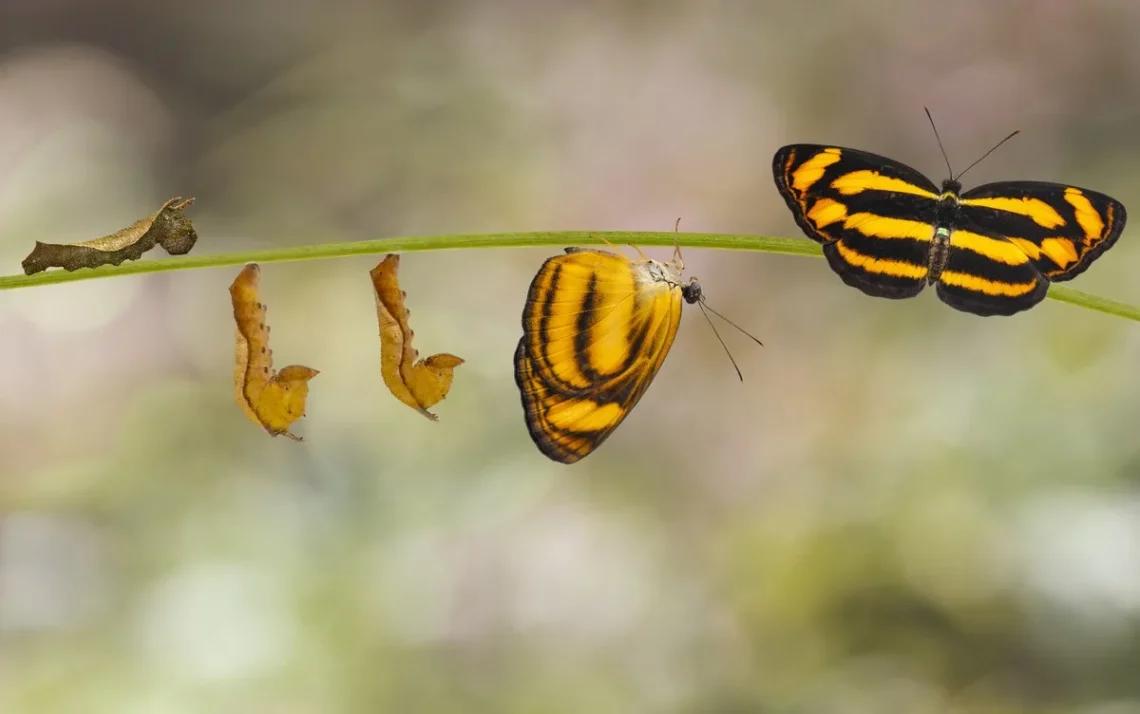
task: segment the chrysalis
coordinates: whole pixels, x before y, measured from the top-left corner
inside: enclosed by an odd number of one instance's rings
[[[125,260],[136,260],[156,245],[160,245],[171,255],[187,254],[197,242],[197,234],[192,224],[183,211],[195,201],[194,197],[183,201],[180,196],[169,200],[156,212],[111,235],[85,242],[58,244],[36,242],[35,249],[21,262],[25,273],[29,275],[54,267],[72,271],[85,267],[92,268],[107,264],[118,265]]]
[[[397,278],[399,255],[389,254],[370,273],[373,285],[379,325],[381,345],[381,371],[385,384],[397,399],[418,411],[433,422],[439,418],[427,409],[445,398],[451,387],[455,367],[465,363],[463,359],[448,353],[436,354],[417,362],[418,352],[412,346],[413,332],[409,325],[409,313],[404,304],[407,294],[400,289]]]
[[[303,440],[289,431],[291,425],[304,416],[309,380],[319,374],[318,370],[298,365],[286,366],[276,373],[273,369],[273,354],[269,346],[269,328],[265,322],[266,307],[260,300],[258,291],[260,272],[258,264],[252,263],[245,266],[231,285],[230,290],[236,329],[234,378],[235,398],[239,406],[249,419],[273,436],[283,435],[298,441]]]

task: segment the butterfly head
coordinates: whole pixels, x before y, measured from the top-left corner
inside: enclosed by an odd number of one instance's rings
[[[961,189],[960,179],[963,175],[987,157],[1007,141],[1020,133],[1019,129],[1012,132],[1000,141],[956,176],[952,169],[947,155],[938,133],[929,109],[924,107],[927,116],[930,123],[940,150],[946,163],[950,178],[944,181],[942,185],[942,198],[953,197],[956,201]]]
[[[690,304],[703,302],[703,293],[702,286],[696,278],[692,278],[687,282],[682,284],[681,287],[683,299]]]

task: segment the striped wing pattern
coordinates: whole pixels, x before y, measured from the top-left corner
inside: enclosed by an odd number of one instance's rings
[[[937,283],[937,295],[953,308],[978,315],[1011,315],[1033,307],[1045,297],[1050,282],[1068,280],[1081,273],[1117,240],[1127,218],[1123,204],[1101,193],[1062,184],[1022,181],[990,183],[958,195],[958,183],[949,180],[940,190],[927,177],[900,162],[856,149],[797,143],[779,149],[773,160],[774,182],[804,233],[821,244],[830,266],[848,284],[873,297],[908,298],[917,295],[926,284]]]
[[[654,278],[646,268],[647,261],[634,261],[609,252],[597,250],[577,250],[547,259],[532,281],[522,318],[523,332],[514,357],[516,383],[519,388],[528,431],[541,452],[557,462],[574,463],[595,450],[611,435],[641,398],[664,361],[679,327],[682,299],[680,286]]]

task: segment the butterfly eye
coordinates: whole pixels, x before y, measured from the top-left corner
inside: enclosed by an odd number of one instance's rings
[[[701,285],[696,278],[691,278],[689,282],[683,285],[682,290],[682,294],[685,300],[690,304],[697,303],[703,299],[703,291]]]

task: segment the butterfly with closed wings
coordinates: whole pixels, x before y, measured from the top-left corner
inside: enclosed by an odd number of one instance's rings
[[[672,261],[662,262],[640,255],[640,260],[600,249],[567,248],[565,254],[547,258],[531,282],[522,318],[523,335],[514,354],[515,374],[528,431],[540,451],[554,461],[571,464],[594,452],[616,429],[642,397],[669,353],[680,323],[682,302],[696,304],[725,319],[705,304],[700,283],[694,277],[685,282],[681,277],[684,266],[678,245]]]

